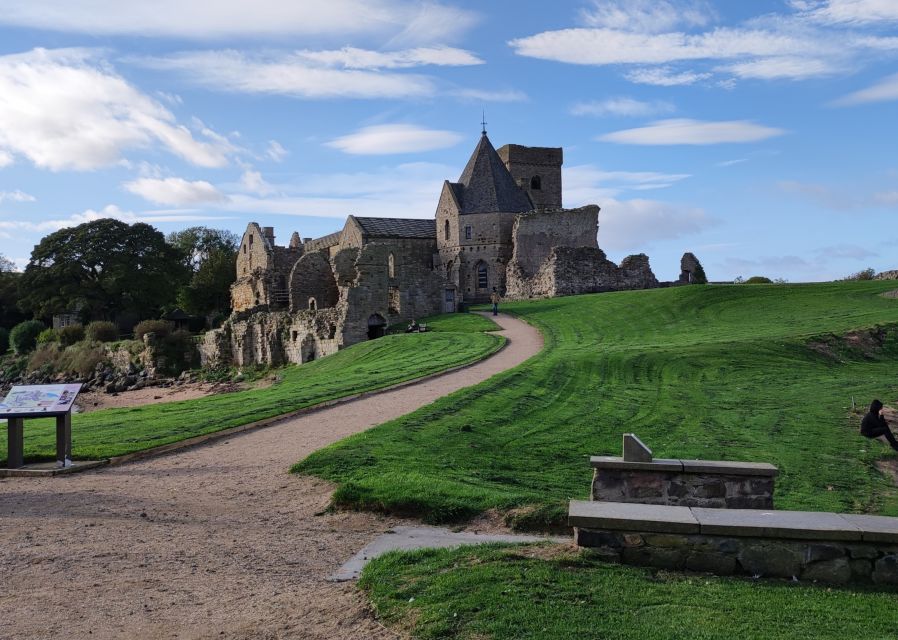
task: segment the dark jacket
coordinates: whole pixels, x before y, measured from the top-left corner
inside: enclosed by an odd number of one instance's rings
[[[883,429],[888,429],[888,424],[885,418],[871,411],[863,418],[860,431],[862,435],[869,437],[873,436],[874,434],[879,435]]]

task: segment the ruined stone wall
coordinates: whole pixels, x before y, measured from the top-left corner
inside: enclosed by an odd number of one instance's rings
[[[311,308],[310,300],[314,299],[316,309],[323,309],[335,307],[339,299],[339,293],[331,264],[321,251],[302,256],[294,265],[289,277],[290,311],[299,311]]]
[[[880,273],[875,276],[875,279],[880,280],[898,280],[898,270],[891,270],[885,271]]]
[[[237,257],[236,272],[238,277],[249,276],[257,269],[266,271],[272,268],[272,247],[257,223],[250,223],[242,238]]]
[[[265,306],[269,304],[270,279],[271,273],[258,269],[251,274],[240,277],[231,287],[231,304],[232,312],[242,312],[260,306]]]
[[[599,207],[592,204],[581,208],[548,212],[531,212],[517,215],[513,224],[512,235],[514,250],[512,261],[520,273],[527,277],[534,276],[548,258],[553,249],[557,247],[583,247],[598,248],[597,240]]]
[[[497,153],[516,182],[529,195],[536,209],[560,209],[562,205],[562,174],[563,150],[559,148],[531,147],[510,144],[498,148]],[[538,178],[538,185],[534,184],[534,177]]]
[[[509,264],[507,297],[514,299],[563,296],[619,290],[654,288],[660,285],[651,270],[647,256],[641,254],[626,257],[619,266],[608,260],[602,249],[587,247],[574,248],[568,247],[556,247],[534,275],[529,277],[521,271],[517,261]]]

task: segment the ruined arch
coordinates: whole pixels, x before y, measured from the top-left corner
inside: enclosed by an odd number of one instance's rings
[[[369,339],[375,339],[384,336],[386,331],[386,321],[384,317],[377,313],[375,313],[370,315],[367,322],[368,330],[367,335]]]
[[[296,311],[310,308],[310,302],[314,299],[317,310],[335,307],[339,299],[339,294],[333,272],[329,261],[319,252],[303,255],[296,263],[290,273],[289,286],[290,309]]]

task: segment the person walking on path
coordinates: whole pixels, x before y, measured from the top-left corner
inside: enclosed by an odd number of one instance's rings
[[[495,287],[494,286],[491,294],[490,299],[492,306],[492,312],[494,316],[498,316],[498,305],[500,301],[500,297]]]
[[[869,412],[865,416],[862,421],[860,430],[862,435],[868,438],[875,438],[884,435],[894,450],[898,451],[898,443],[885,418],[883,404],[880,400],[874,399],[871,404]]]

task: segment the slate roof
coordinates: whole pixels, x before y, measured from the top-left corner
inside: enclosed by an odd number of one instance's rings
[[[532,210],[533,206],[528,195],[516,183],[484,132],[479,142],[461,175],[457,183],[450,183],[454,193],[461,206],[460,214],[504,212],[524,212]]]
[[[393,218],[353,217],[368,237],[416,238],[425,239],[436,239],[436,219],[411,219]]]

